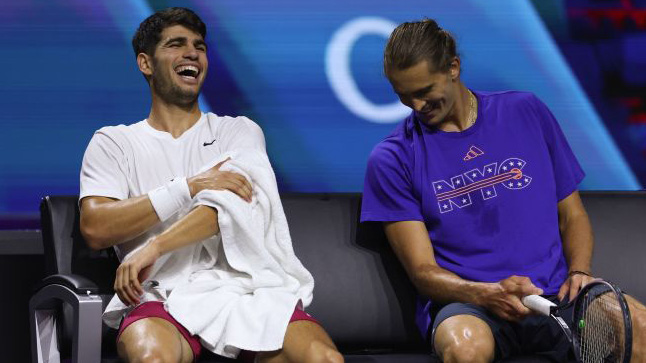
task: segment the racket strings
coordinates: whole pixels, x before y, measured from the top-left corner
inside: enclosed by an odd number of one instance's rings
[[[575,334],[577,334],[580,345],[580,357],[582,362],[619,362],[623,361],[624,332],[624,324],[623,315],[620,304],[613,292],[606,289],[599,291],[592,288],[583,298],[582,316],[575,317]]]

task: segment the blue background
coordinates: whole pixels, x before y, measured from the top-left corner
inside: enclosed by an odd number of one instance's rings
[[[463,66],[462,80],[471,88],[481,90],[524,90],[536,93],[555,114],[587,174],[581,189],[639,190],[646,182],[646,103],[644,98],[646,81],[646,23],[612,22],[603,17],[618,9],[637,16],[642,12],[639,1],[606,1],[600,10],[594,1],[462,0],[422,1],[311,1],[281,0],[155,1],[133,0],[88,1],[78,0],[16,1],[0,0],[0,123],[0,220],[33,219],[41,197],[48,194],[78,194],[78,174],[83,153],[94,131],[102,126],[136,122],[146,117],[150,106],[149,89],[136,67],[130,39],[139,23],[156,9],[179,5],[193,8],[207,24],[210,69],[200,102],[204,109],[223,115],[247,115],[262,126],[281,191],[314,192],[361,192],[366,160],[373,146],[388,134],[407,111],[398,102],[382,72],[381,59],[389,27],[404,21],[433,17],[457,38]],[[345,105],[353,88],[365,103],[364,114]],[[338,54],[345,33],[362,24],[369,27],[356,33],[353,40],[346,37],[347,57]],[[338,78],[340,92],[335,91],[332,80],[341,73],[345,62],[351,78]],[[365,116],[369,110],[383,117]]]

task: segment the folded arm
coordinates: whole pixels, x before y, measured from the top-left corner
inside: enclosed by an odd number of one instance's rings
[[[542,290],[533,285],[528,277],[513,276],[495,283],[483,283],[466,280],[438,265],[435,259],[432,245],[426,228],[423,222],[417,221],[400,221],[384,223],[385,232],[394,251],[419,293],[441,303],[456,302],[465,302],[483,306],[503,318],[509,320],[518,320],[531,312],[519,300],[524,296],[532,294],[541,294]]]
[[[117,200],[104,197],[85,197],[81,202],[81,217],[80,226],[82,234],[90,247],[96,249],[102,249],[128,241],[144,233],[159,222],[160,218],[148,194],[123,200]],[[213,190],[230,190],[245,200],[250,202],[252,193],[251,184],[240,174],[218,170],[228,159],[211,168],[186,180],[189,194],[185,199],[189,200],[202,190],[208,189]]]

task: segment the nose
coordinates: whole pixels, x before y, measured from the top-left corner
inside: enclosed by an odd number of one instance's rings
[[[415,111],[420,112],[422,111],[426,104],[426,101],[421,99],[412,99],[411,106]]]
[[[186,51],[183,56],[185,58],[192,60],[197,60],[199,56],[196,48],[192,46],[188,46],[190,47],[187,47]]]

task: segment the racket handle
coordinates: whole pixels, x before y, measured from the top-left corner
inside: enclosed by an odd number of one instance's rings
[[[521,300],[524,305],[528,308],[535,312],[539,313],[546,316],[549,316],[551,312],[551,307],[557,306],[554,303],[538,295],[530,295],[522,298]]]

